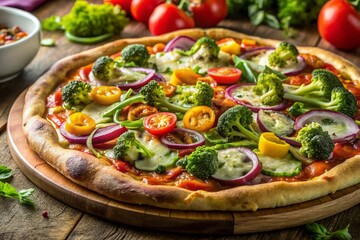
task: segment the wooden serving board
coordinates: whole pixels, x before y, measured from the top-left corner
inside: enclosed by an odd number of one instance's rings
[[[7,130],[10,149],[16,163],[25,175],[39,187],[52,196],[73,207],[90,214],[120,223],[151,229],[156,229],[167,231],[188,233],[225,234],[236,234],[267,231],[291,227],[300,225],[328,217],[346,210],[360,203],[360,184],[345,189],[308,202],[272,209],[265,209],[254,212],[234,212],[208,211],[204,212],[171,210],[139,205],[135,205],[119,202],[98,194],[78,185],[67,179],[51,167],[29,148],[22,130],[22,114],[25,91],[16,100],[9,114]]]

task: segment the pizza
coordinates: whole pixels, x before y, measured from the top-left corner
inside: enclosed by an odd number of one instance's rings
[[[122,202],[159,207],[169,209],[192,210],[252,211],[265,208],[273,208],[308,201],[360,183],[360,142],[359,135],[360,71],[355,65],[335,54],[318,48],[296,46],[290,43],[250,36],[224,29],[194,29],[179,31],[156,37],[148,37],[133,39],[123,39],[62,59],[55,64],[30,87],[26,95],[23,116],[23,129],[29,146],[45,161],[68,179],[97,193]]]

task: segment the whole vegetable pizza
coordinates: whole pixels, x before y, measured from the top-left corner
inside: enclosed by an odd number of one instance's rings
[[[71,181],[110,198],[128,203],[148,205],[170,209],[243,211],[277,207],[308,201],[356,184],[360,183],[360,140],[359,136],[360,70],[353,64],[334,54],[318,48],[296,46],[290,43],[249,36],[223,29],[194,29],[175,32],[157,37],[119,40],[60,60],[29,89],[26,95],[23,117],[23,128],[29,145],[41,158]]]

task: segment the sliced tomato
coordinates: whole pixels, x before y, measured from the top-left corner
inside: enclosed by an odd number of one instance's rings
[[[304,84],[307,85],[311,82],[312,74],[308,73],[310,74],[301,74],[296,76],[292,76],[289,78],[289,82],[291,85],[295,85],[299,86]]]
[[[54,123],[57,127],[59,127],[63,124],[62,123],[66,121],[66,116],[64,116],[61,114],[50,114],[47,116],[47,120],[48,119]]]
[[[202,190],[209,191],[213,189],[214,188],[212,184],[207,182],[205,182],[198,180],[181,180],[178,185],[178,187],[183,188],[190,190],[196,191],[197,190]]]
[[[158,112],[160,113],[156,113],[149,116],[144,119],[144,128],[150,133],[157,136],[162,135],[163,135],[170,132],[175,128],[177,119],[176,115],[174,113],[166,112]]]
[[[125,173],[131,171],[132,169],[131,165],[127,162],[121,161],[115,161],[113,165],[115,168],[121,172]]]
[[[230,67],[219,67],[215,68],[212,68],[208,70],[208,75],[214,79],[217,83],[222,84],[233,84],[237,82],[240,78],[242,74],[242,71],[236,68]]]
[[[47,101],[47,107],[51,107],[62,106],[63,101],[62,100],[62,92],[60,91],[56,91],[55,93],[48,96]]]
[[[89,80],[89,75],[91,72],[92,68],[92,64],[90,64],[88,65],[83,67],[79,69],[79,75],[81,79],[85,81],[89,81],[90,79]]]
[[[328,70],[332,72],[336,75],[339,75],[340,74],[338,70],[331,64],[327,63],[325,63],[323,67],[323,68]]]

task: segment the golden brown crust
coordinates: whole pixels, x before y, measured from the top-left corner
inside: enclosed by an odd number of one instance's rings
[[[311,200],[350,186],[360,182],[360,155],[354,157],[339,165],[317,178],[310,181],[298,182],[275,182],[250,186],[243,186],[217,192],[193,191],[175,187],[150,185],[140,182],[108,165],[88,154],[73,150],[65,149],[58,143],[58,135],[49,122],[42,118],[45,112],[45,104],[46,96],[51,93],[58,84],[73,70],[93,62],[100,56],[114,54],[130,43],[142,43],[151,45],[160,42],[166,43],[176,35],[186,35],[197,38],[207,35],[216,39],[228,37],[256,39],[260,44],[276,46],[278,41],[254,37],[223,29],[209,29],[205,31],[198,29],[191,29],[156,37],[148,37],[136,39],[124,39],[60,60],[30,88],[26,96],[23,118],[23,128],[30,147],[43,159],[50,165],[70,180],[101,194],[120,201],[137,204],[142,204],[171,209],[196,210],[230,210],[235,211],[256,210],[260,208],[273,208]],[[300,48],[300,52],[311,53],[332,64],[342,72],[353,79],[360,80],[360,71],[353,65],[339,56],[317,48],[307,48]]]

